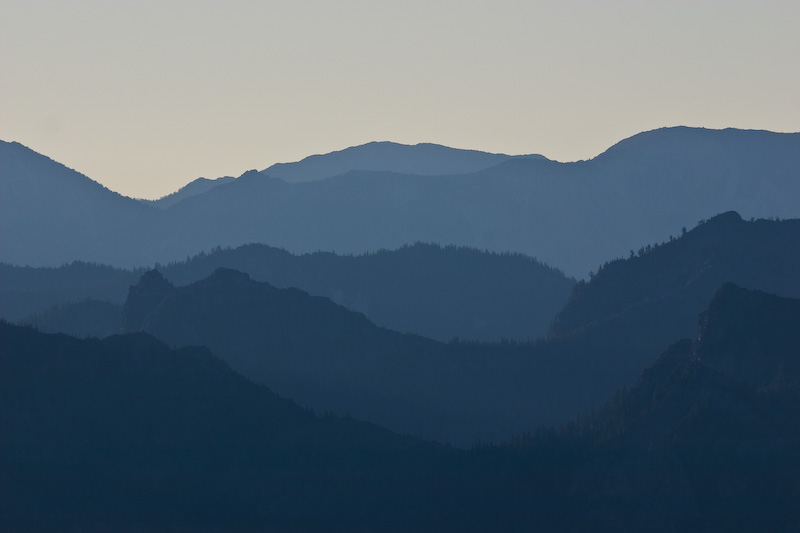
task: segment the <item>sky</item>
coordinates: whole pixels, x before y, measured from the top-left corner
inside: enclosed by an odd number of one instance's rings
[[[338,1],[71,1],[0,0],[0,139],[23,144],[85,174],[113,190],[132,197],[159,198],[197,178],[233,175],[377,140],[414,144],[422,142],[511,154],[538,153],[560,161],[588,160],[622,139],[643,131],[674,125],[800,132],[800,1],[613,0],[601,1]]]

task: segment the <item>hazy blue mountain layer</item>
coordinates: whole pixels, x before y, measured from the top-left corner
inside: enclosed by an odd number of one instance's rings
[[[439,340],[462,339],[488,341],[498,341],[502,339],[531,340],[546,334],[548,324],[565,302],[575,282],[560,272],[521,254],[498,254],[469,249],[417,243],[391,251],[384,250],[371,254],[344,256],[320,252],[296,256],[284,251],[260,245],[249,245],[230,250],[221,250],[197,256],[186,262],[171,265],[162,269],[163,275],[177,284],[186,284],[204,278],[220,266],[247,272],[254,280],[265,281],[282,288],[297,287],[314,295],[325,296],[352,310],[361,312],[378,325],[402,332],[409,332]]]
[[[585,325],[536,344],[444,344],[380,329],[360,315],[297,291],[284,292],[228,270],[186,287],[172,288],[163,278],[156,284],[142,282],[131,290],[125,311],[134,310],[148,319],[128,321],[128,330],[143,329],[173,345],[206,345],[244,374],[303,404],[367,419],[395,430],[462,444],[500,440],[542,424],[560,423],[601,402],[622,386],[630,383],[676,338],[694,336],[698,315],[720,285],[727,282],[800,296],[797,277],[800,266],[800,220],[743,222],[734,212],[713,218],[671,243],[643,249],[643,255],[609,265],[584,286],[578,287],[564,315],[580,303],[581,294],[590,295],[609,283],[609,294],[628,295],[639,305],[609,310],[603,305],[586,307]],[[147,307],[136,302],[139,292],[149,297]],[[662,278],[665,268],[676,277],[672,282]],[[627,273],[611,278],[615,269],[624,269]]]
[[[503,413],[495,401],[508,408],[510,399],[498,398],[487,404],[483,395],[474,394],[482,382],[491,390],[503,388],[501,382],[486,381],[486,375],[475,367],[492,366],[494,357],[462,350],[421,337],[402,334],[377,327],[361,314],[349,311],[325,298],[311,296],[297,289],[279,289],[253,280],[238,271],[219,269],[207,278],[184,287],[174,287],[156,271],[147,272],[137,285],[132,286],[125,307],[125,332],[145,331],[175,347],[199,345],[207,346],[239,372],[283,395],[322,412],[348,413],[359,419],[368,420],[401,432],[465,444],[509,435],[520,410]]]
[[[163,275],[175,284],[182,285],[203,279],[222,266],[248,273],[254,280],[265,281],[282,288],[297,287],[315,295],[328,297],[349,309],[362,312],[378,325],[442,340],[457,338],[488,341],[505,339],[528,340],[545,335],[550,322],[566,301],[574,282],[559,272],[520,254],[497,254],[462,248],[418,244],[394,250],[356,256],[340,256],[328,253],[296,255],[263,245],[248,245],[233,249],[219,249],[159,268]],[[29,321],[49,331],[57,315],[68,311],[63,307],[54,314],[48,308],[89,298],[119,304],[124,303],[129,285],[135,284],[144,271],[130,271],[83,263],[75,263],[57,268],[27,268],[0,264],[0,316],[15,321],[48,311],[47,315]],[[75,334],[84,330],[69,330]]]
[[[471,150],[456,149],[434,144],[426,143],[407,145],[390,142],[372,142],[364,145],[356,146],[326,154],[309,156],[298,162],[275,164],[262,171],[263,174],[292,183],[320,180],[355,170],[367,171],[392,172],[403,174],[432,175],[462,174],[479,171],[513,159],[525,158],[544,159],[541,155],[512,156]]]
[[[420,443],[350,419],[316,416],[244,379],[201,347],[173,350],[144,334],[111,337],[102,341],[48,335],[0,322],[0,525],[4,531],[64,530],[181,531],[476,531],[677,530],[688,531],[757,530],[790,531],[800,518],[796,497],[800,487],[800,401],[800,302],[725,284],[701,317],[698,337],[673,344],[633,385],[600,409],[559,430],[543,430],[520,436],[506,445],[467,452]]]
[[[212,247],[264,243],[297,253],[324,250],[350,254],[398,247],[413,242],[431,242],[527,253],[576,277],[582,277],[605,261],[625,255],[645,242],[660,242],[703,219],[733,209],[745,217],[799,217],[800,134],[781,134],[759,131],[698,129],[679,127],[645,132],[621,142],[592,160],[563,164],[541,158],[512,159],[477,172],[459,175],[427,176],[369,171],[353,171],[316,182],[290,183],[254,171],[161,210],[126,200],[20,145],[3,143],[0,165],[0,259],[6,263],[55,266],[78,259],[121,266],[144,265],[177,260]]]
[[[240,276],[218,277],[175,289],[167,280],[143,292],[151,297],[141,316],[151,316],[146,327],[142,318],[129,328],[143,328],[176,345],[208,345],[240,371],[287,396],[319,409],[352,414],[399,430],[463,444],[500,440],[543,424],[561,423],[601,402],[625,384],[630,385],[673,339],[695,335],[698,314],[720,285],[726,282],[798,296],[800,221],[742,221],[734,212],[713,218],[670,243],[642,248],[642,255],[608,264],[589,282],[579,285],[559,316],[547,341],[522,345],[457,343],[446,344],[380,329],[360,315],[298,291],[283,292]],[[45,329],[84,334],[101,323],[91,311],[98,306],[83,303],[46,312],[33,322]]]
[[[539,155],[512,156],[471,150],[456,149],[434,144],[422,143],[413,146],[390,142],[372,142],[327,154],[313,155],[292,163],[277,163],[262,171],[266,175],[292,183],[307,181],[316,181],[355,170],[381,171],[421,175],[443,175],[475,172],[515,158],[545,159]],[[145,203],[160,208],[166,208],[186,198],[206,192],[235,178],[227,176],[215,179],[198,178],[175,192],[156,200],[140,200]]]
[[[58,267],[21,267],[0,263],[0,317],[14,323],[31,315],[45,312],[57,306],[89,299],[119,304],[124,303],[129,286],[135,283],[144,271],[134,271],[84,262],[75,262]]]
[[[654,246],[641,247],[634,256],[605,263],[589,282],[581,282],[575,288],[568,302],[553,321],[549,336],[551,340],[592,336],[596,331],[614,342],[635,337],[627,332],[647,325],[650,345],[638,345],[637,350],[653,353],[671,339],[692,334],[696,323],[696,317],[722,283],[733,282],[745,287],[792,297],[800,297],[800,220],[771,221],[767,220],[744,221],[736,212],[729,212],[703,222],[680,238]]]
[[[58,266],[72,260],[94,260],[103,255],[113,255],[119,264],[136,264],[149,236],[146,228],[156,223],[161,212],[136,200],[119,195],[86,177],[19,144],[0,141],[0,254],[2,261],[22,265],[41,265]]]

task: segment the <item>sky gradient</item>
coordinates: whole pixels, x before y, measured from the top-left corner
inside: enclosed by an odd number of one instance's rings
[[[186,2],[16,1],[0,0],[0,140],[18,141],[128,196],[154,198],[170,193],[195,178],[231,175],[375,140],[409,143],[426,142],[505,153],[539,153],[562,162],[591,158],[623,138],[644,130],[676,125],[800,131],[800,31],[800,1],[683,1],[531,2],[423,1]]]

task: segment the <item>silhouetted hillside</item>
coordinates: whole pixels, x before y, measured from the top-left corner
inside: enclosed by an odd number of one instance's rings
[[[699,225],[678,239],[659,245],[640,248],[638,255],[605,264],[590,282],[577,285],[569,301],[554,321],[551,330],[551,337],[564,337],[594,328],[618,324],[617,329],[631,330],[624,324],[626,320],[648,321],[654,324],[647,333],[666,339],[692,334],[697,315],[722,283],[733,282],[746,287],[800,298],[800,220],[773,221],[767,220],[743,221],[737,213],[730,212],[715,217]]]
[[[637,307],[645,303],[670,298],[690,299],[694,305],[692,312],[699,311],[721,283],[734,282],[748,287],[791,296],[800,296],[800,276],[796,275],[800,266],[800,220],[764,220],[744,221],[736,212],[728,212],[703,222],[680,238],[662,245],[641,247],[638,254],[625,260],[615,260],[604,265],[591,281],[577,286],[570,300],[553,324],[553,334],[561,335]]]
[[[779,298],[761,291],[749,291],[732,284],[726,284],[716,294],[710,306],[701,316],[696,356],[703,363],[720,371],[732,380],[745,384],[760,394],[781,396],[788,395],[800,396],[800,353],[797,349],[800,343],[800,304],[797,299]]]
[[[357,418],[374,421],[395,429],[433,436],[439,431],[435,422],[448,407],[434,400],[445,346],[420,337],[407,336],[376,327],[361,314],[349,311],[325,298],[311,296],[297,289],[278,289],[268,284],[253,281],[245,274],[233,270],[219,269],[206,279],[184,287],[174,288],[154,270],[146,274],[131,290],[125,306],[125,330],[131,331],[143,330],[174,346],[205,345],[224,359],[236,370],[279,393],[319,410],[353,414]]]
[[[641,371],[653,362],[664,347],[680,338],[694,335],[698,316],[721,283],[731,282],[788,295],[798,294],[800,221],[742,221],[736,214],[726,214],[698,226],[678,239],[655,248],[643,247],[641,256],[613,262],[602,269],[593,280],[576,289],[572,301],[565,308],[548,342],[531,345],[514,346],[457,344],[444,347],[429,345],[431,356],[427,359],[395,359],[385,372],[399,383],[406,372],[435,376],[424,388],[433,399],[444,390],[450,398],[443,405],[459,406],[479,423],[464,417],[451,428],[430,433],[431,427],[395,426],[381,418],[373,419],[396,428],[459,442],[474,442],[475,436],[489,442],[542,424],[559,423],[602,402],[622,386],[632,384]],[[359,352],[360,341],[352,338],[348,350],[361,354],[362,361],[370,360],[369,349]],[[249,343],[252,354],[272,341],[260,340]],[[242,333],[229,336],[243,351]],[[203,338],[188,337],[184,342],[204,344]],[[280,389],[286,396],[301,398],[289,389]],[[320,367],[318,371],[324,380],[330,372]],[[251,324],[251,328],[266,332],[265,326]],[[212,320],[206,335],[222,317]],[[562,331],[557,328],[569,323],[577,324]],[[365,417],[378,416],[351,408]],[[437,390],[430,383],[447,383]],[[344,364],[350,356],[336,356]],[[310,334],[295,330],[301,336],[308,339]],[[222,310],[231,304],[214,304]],[[220,347],[214,347],[224,357],[226,352]],[[474,390],[486,391],[476,398]],[[379,342],[375,353],[383,352]],[[423,368],[423,361],[433,366]],[[370,402],[376,409],[380,402]],[[459,433],[470,426],[469,433]],[[580,321],[569,316],[582,316]]]
[[[83,341],[61,335],[46,335],[0,322],[0,382],[0,496],[0,525],[5,530],[53,530],[114,529],[118,527],[195,528],[199,531],[258,530],[381,529],[387,517],[390,529],[401,530],[410,523],[426,527],[424,506],[406,490],[425,489],[424,465],[437,460],[441,452],[366,424],[338,418],[319,418],[237,375],[203,348],[173,350],[144,334]],[[435,472],[446,474],[448,467],[433,466]]]
[[[418,244],[398,249],[357,256],[341,256],[321,252],[296,256],[285,251],[262,245],[248,245],[233,249],[218,249],[159,269],[174,284],[184,285],[204,278],[220,267],[236,269],[281,288],[297,287],[315,295],[326,296],[352,310],[363,312],[375,323],[402,332],[410,332],[442,340],[455,338],[480,340],[531,339],[544,335],[550,322],[566,300],[574,283],[559,272],[528,257],[516,254],[493,254],[470,249]],[[56,269],[15,267],[0,264],[0,316],[17,321],[34,313],[43,313],[53,306],[89,298],[123,304],[129,286],[135,284],[141,273],[81,263],[76,263]]]
[[[524,158],[545,159],[539,155],[512,156],[471,150],[455,149],[435,144],[423,143],[415,145],[407,145],[390,142],[372,142],[364,145],[356,146],[322,155],[313,155],[293,163],[277,163],[262,171],[266,175],[292,183],[320,180],[355,170],[402,173],[400,174],[434,175],[463,174],[481,170],[515,158]]]
[[[800,300],[780,298],[757,291],[747,291],[730,284],[721,288],[704,314],[698,342],[686,340],[675,344],[645,373],[631,390],[622,394],[604,410],[584,421],[583,428],[596,442],[588,465],[576,485],[576,521],[583,527],[601,523],[609,529],[652,529],[656,523],[677,530],[787,530],[800,519],[796,498],[800,485],[800,462],[795,451],[800,443],[800,335],[796,326],[800,323]]]
[[[634,136],[592,160],[562,164],[540,158],[517,158],[470,174],[427,176],[371,171],[353,171],[324,180],[293,184],[252,171],[230,182],[184,200],[163,211],[136,203],[140,210],[112,209],[113,198],[100,194],[92,208],[83,205],[75,218],[67,215],[62,200],[72,193],[52,194],[48,184],[55,164],[17,164],[18,154],[2,158],[2,199],[14,209],[0,211],[0,225],[4,230],[0,260],[16,264],[55,265],[77,259],[126,266],[171,262],[216,246],[236,246],[258,241],[296,253],[322,250],[351,253],[397,248],[412,242],[431,242],[529,254],[575,277],[582,277],[610,258],[623,256],[643,243],[665,241],[682,227],[725,211],[736,210],[745,217],[799,217],[800,182],[795,178],[800,162],[800,135],[756,131],[667,128]],[[7,183],[20,181],[18,168],[28,169],[24,195]],[[53,209],[40,209],[39,195],[47,195]]]
[[[633,531],[791,530],[800,518],[796,498],[800,490],[800,364],[800,302],[729,285],[722,286],[701,318],[698,338],[677,342],[652,365],[629,390],[621,392],[604,407],[560,431],[542,430],[517,438],[506,446],[462,452],[423,444],[350,419],[318,417],[240,377],[203,348],[170,349],[145,334],[116,336],[100,341],[45,334],[0,322],[0,527],[6,531],[60,530],[191,531],[503,531]],[[246,277],[224,271],[205,283],[248,284]],[[152,273],[146,283],[164,287]]]
[[[608,263],[588,282],[577,285],[570,300],[554,321],[548,341],[540,348],[554,356],[581,359],[594,368],[594,376],[585,383],[585,394],[597,400],[608,396],[624,384],[631,384],[641,370],[651,363],[664,348],[678,338],[694,336],[698,317],[721,284],[731,282],[750,288],[796,297],[800,294],[800,220],[777,221],[761,220],[746,223],[735,213],[726,213],[701,224],[678,239],[655,247],[642,247],[639,255]]]
[[[163,314],[165,336],[173,329],[182,333],[180,338],[169,337],[170,342],[211,345],[226,359],[237,357],[253,366],[251,377],[272,386],[278,375],[292,378],[280,392],[321,409],[346,412],[430,437],[464,444],[503,440],[515,433],[532,430],[539,424],[558,424],[602,402],[623,385],[629,385],[674,339],[695,334],[697,317],[718,286],[730,280],[744,286],[793,293],[800,267],[796,251],[799,231],[797,221],[742,221],[733,213],[702,224],[675,241],[653,249],[642,248],[642,256],[611,263],[578,290],[562,315],[574,326],[555,331],[548,341],[527,345],[457,343],[447,345],[378,329],[362,317],[343,317],[348,311],[326,302],[324,308],[335,314],[309,325],[300,310],[308,304],[314,308],[325,299],[300,296],[293,300],[272,299],[270,291],[240,288],[229,290],[200,285],[177,298],[168,316]],[[215,253],[175,267],[187,274],[198,275],[215,264]],[[287,254],[259,246],[226,252],[244,262],[252,251],[287,258]],[[150,302],[155,307],[172,289],[165,281]],[[194,290],[209,302],[200,307],[187,296]],[[336,392],[349,389],[353,381],[360,397]],[[291,262],[276,270],[292,271]],[[324,268],[336,272],[328,262]]]
[[[596,386],[581,390],[606,360],[588,352],[567,357],[539,351],[534,345],[461,343],[444,344],[413,335],[406,335],[377,327],[359,313],[354,313],[322,297],[314,297],[296,289],[280,289],[249,279],[247,275],[222,268],[203,280],[184,287],[173,287],[155,271],[146,274],[132,289],[125,307],[127,331],[143,330],[174,346],[205,345],[242,374],[316,410],[350,415],[402,432],[467,446],[480,442],[498,442],[520,432],[533,430],[539,424],[561,422],[592,405],[592,398],[599,394]]]
[[[0,263],[0,317],[10,321],[17,321],[37,313],[43,313],[55,306],[87,299],[91,299],[122,304],[127,296],[128,288],[138,280],[144,271],[132,271],[102,265],[83,262],[74,262],[57,268],[49,267],[36,268],[16,266]]]
[[[261,245],[250,245],[197,256],[186,262],[170,265],[162,269],[164,276],[177,284],[186,284],[206,277],[217,268],[224,267],[246,272],[253,278],[283,288],[296,287],[315,295],[325,296],[352,310],[362,312],[377,324],[401,332],[409,332],[440,340],[456,338],[488,341],[504,339],[534,339],[545,334],[549,323],[565,302],[574,283],[559,272],[528,257],[516,254],[493,254],[472,249],[417,244],[394,250],[356,256],[342,256],[321,252],[297,256]]]

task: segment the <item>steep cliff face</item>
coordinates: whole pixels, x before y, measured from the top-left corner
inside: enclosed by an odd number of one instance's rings
[[[587,435],[594,441],[594,452],[576,483],[576,500],[588,525],[599,519],[610,524],[643,527],[649,523],[680,529],[756,530],[764,527],[782,529],[800,518],[795,502],[800,486],[800,460],[795,453],[800,443],[800,300],[783,298],[727,284],[720,288],[700,321],[698,339],[677,342],[645,371],[634,387],[618,396],[606,409],[589,418]]]
[[[132,332],[143,330],[148,316],[154,312],[164,299],[175,287],[156,270],[152,270],[145,273],[136,284],[130,286],[124,312],[124,330]]]
[[[698,335],[699,343],[696,354],[703,363],[718,369],[731,379],[744,383],[758,391],[770,389],[776,392],[784,387],[779,381],[789,378],[800,362],[800,307],[795,299],[780,298],[758,291],[749,291],[732,284],[725,284],[716,294],[709,308],[702,316]]]

